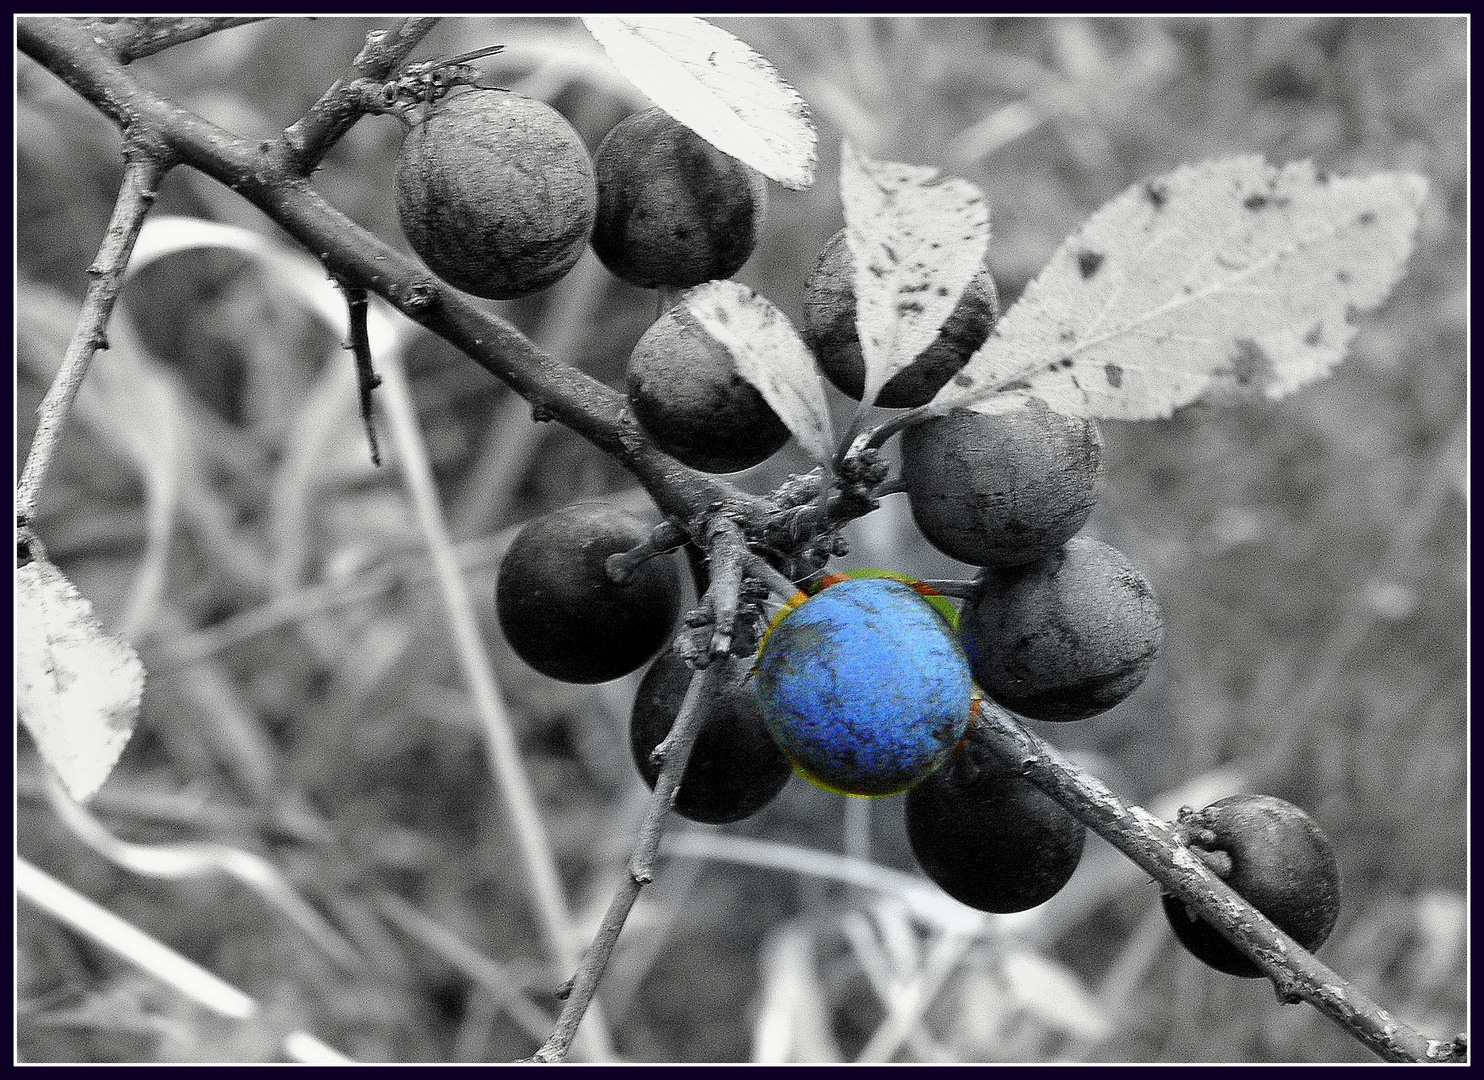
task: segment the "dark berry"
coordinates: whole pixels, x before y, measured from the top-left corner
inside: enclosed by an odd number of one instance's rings
[[[550,677],[573,683],[597,683],[617,678],[638,669],[668,641],[680,610],[681,579],[672,555],[661,555],[641,563],[627,582],[616,584],[605,571],[609,556],[633,548],[648,536],[650,527],[629,512],[603,503],[579,503],[531,521],[516,535],[500,566],[495,597],[500,624],[512,648],[530,666]]]
[[[1028,565],[981,570],[970,599],[961,612],[959,633],[977,682],[984,692],[1006,708],[1033,719],[1057,721],[1079,720],[1111,709],[1141,684],[1154,662],[1163,641],[1163,621],[1158,599],[1150,583],[1121,552],[1096,540],[1075,536],[1055,553]]]
[[[747,261],[756,244],[765,210],[765,182],[759,173],[723,152],[657,106],[622,119],[601,142],[594,159],[598,196],[597,218],[591,241],[594,252],[613,274],[638,286],[684,288],[731,276]]]
[[[757,465],[779,450],[788,440],[791,433],[755,388],[742,377],[729,350],[708,333],[681,304],[657,319],[635,345],[627,367],[628,401],[641,427],[656,445],[691,468],[714,473],[735,472]]]
[[[750,664],[733,660],[715,660],[726,665],[719,693],[700,704],[706,714],[677,792],[673,810],[691,820],[712,825],[737,821],[756,813],[776,795],[793,774],[790,765],[767,732],[750,681]],[[652,750],[668,735],[683,701],[692,673],[682,658],[671,650],[661,654],[646,673],[636,694],[631,715],[630,742],[634,760],[645,782],[653,789],[662,767],[651,759]]]
[[[1046,902],[1067,883],[1081,860],[1087,829],[1054,800],[1024,778],[978,762],[971,749],[908,791],[905,801],[906,827],[913,853],[925,873],[948,894],[964,904],[986,912],[1005,913],[1022,911]]]
[[[834,386],[859,401],[865,387],[865,366],[858,334],[853,260],[843,228],[827,242],[805,287],[803,336],[817,358],[822,371]],[[887,381],[874,403],[883,407],[904,408],[926,404],[986,341],[999,315],[999,298],[987,264],[976,273],[935,339],[914,361]]]
[[[489,299],[509,300],[543,289],[567,273],[580,257],[596,215],[596,190],[592,164],[582,140],[562,115],[546,103],[506,92],[474,90],[451,96],[434,106],[409,130],[397,160],[396,197],[400,224],[411,246],[436,274],[458,289]]]
[[[1236,795],[1218,801],[1180,821],[1180,830],[1197,853],[1220,853],[1226,858],[1212,861],[1224,869],[1229,862],[1230,872],[1220,873],[1226,884],[1306,950],[1315,950],[1328,938],[1338,918],[1340,893],[1339,867],[1332,846],[1315,821],[1301,809],[1279,798],[1260,795]],[[1168,894],[1162,897],[1165,914],[1177,938],[1191,953],[1216,970],[1244,978],[1263,977],[1261,969],[1202,918],[1193,915],[1181,900]]]
[[[913,516],[924,536],[939,550],[957,560],[978,566],[1006,566],[1026,563],[1052,553],[1083,527],[1097,502],[1102,466],[1102,440],[1094,420],[1055,413],[1036,400],[1011,412],[992,415],[960,408],[913,426],[904,431],[902,474]]]

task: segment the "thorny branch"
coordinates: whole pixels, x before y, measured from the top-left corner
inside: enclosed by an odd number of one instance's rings
[[[428,276],[419,265],[346,219],[306,185],[303,178],[364,111],[363,89],[401,63],[426,30],[423,20],[409,20],[387,40],[370,43],[355,67],[364,85],[352,91],[332,87],[303,120],[266,148],[224,131],[142,87],[124,68],[128,60],[223,27],[223,20],[183,20],[173,36],[151,43],[138,27],[115,31],[66,19],[21,19],[16,32],[20,47],[128,133],[131,147],[147,136],[158,152],[133,158],[88,298],[85,316],[63,368],[84,368],[101,341],[101,330],[143,213],[170,157],[200,170],[248,199],[321,260],[333,277],[377,293],[410,318],[443,337],[528,399],[540,415],[560,421],[626,466],[644,484],[662,511],[699,544],[708,544],[721,510],[745,540],[742,552],[762,552],[806,577],[820,539],[873,507],[872,491],[862,482],[826,498],[821,481],[810,486],[818,501],[779,492],[766,499],[683,467],[650,444],[623,409],[619,394],[538,349],[516,330]],[[1015,761],[1020,771],[1219,928],[1272,977],[1283,1000],[1308,1000],[1386,1060],[1460,1061],[1467,1055],[1463,1039],[1436,1042],[1399,1023],[1270,925],[1179,843],[1171,826],[1123,803],[1099,781],[1077,768],[994,706],[982,711],[973,737],[990,751]],[[665,747],[665,762],[626,877],[577,975],[556,1029],[533,1060],[563,1060],[639,889],[651,878],[661,823],[672,802],[698,727],[698,702],[722,667],[718,663],[696,674]],[[38,432],[18,499],[19,520],[34,512],[35,494],[56,432]],[[917,416],[911,411],[854,441],[857,449],[875,448]],[[747,553],[749,571],[787,599],[792,582]],[[52,410],[55,425],[66,412],[65,402]],[[61,394],[75,393],[79,370]]]
[[[16,492],[16,524],[25,529],[34,517],[42,485],[70,409],[97,350],[108,348],[106,328],[125,270],[146,215],[155,200],[159,183],[169,168],[169,155],[158,146],[146,146],[142,138],[129,138],[124,177],[107,230],[95,262],[87,269],[90,279],[81,314],[56,377],[38,409],[38,424]]]

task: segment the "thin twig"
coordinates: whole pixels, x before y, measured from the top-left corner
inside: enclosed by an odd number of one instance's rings
[[[391,30],[374,30],[367,35],[366,44],[353,62],[355,76],[337,81],[315,103],[304,116],[286,129],[275,149],[278,162],[288,175],[308,176],[334,145],[366,111],[366,107],[378,98],[383,84],[402,64],[410,53],[437,24],[437,17],[407,18]]]
[[[357,378],[359,408],[369,445],[372,464],[379,468],[382,462],[373,421],[373,390],[382,383],[374,368],[367,323],[368,301],[366,288],[343,282],[337,283],[346,297],[349,331],[346,346],[353,354]]]
[[[106,327],[137,237],[170,163],[161,151],[133,144],[127,153],[124,177],[102,245],[88,272],[91,280],[85,294],[81,314],[56,377],[38,409],[38,424],[16,492],[16,521],[25,528],[34,517],[41,488],[68,415],[96,351],[107,347]]]
[[[492,670],[488,651],[444,521],[433,472],[417,421],[415,404],[398,356],[388,356],[384,362],[384,400],[394,445],[433,566],[462,667],[482,723],[489,764],[514,828],[525,864],[533,902],[552,957],[563,970],[575,967],[577,959],[573,926],[554,858],[542,824],[541,812],[520,754],[519,743]],[[589,1050],[594,1056],[611,1057],[605,1029],[595,1025],[591,1030]]]
[[[1016,766],[1018,772],[1064,805],[1073,814],[1156,879],[1164,890],[1177,895],[1263,970],[1272,981],[1282,1002],[1307,1001],[1386,1061],[1435,1062],[1463,1060],[1457,1040],[1435,1041],[1389,1015],[1382,1007],[1317,960],[1239,896],[1179,840],[1174,827],[1141,808],[1125,804],[1114,792],[1025,728],[1012,715],[987,698],[969,735],[972,742]]]
[[[600,928],[569,985],[566,1003],[550,1037],[530,1060],[540,1062],[563,1062],[586,1013],[630,912],[643,886],[653,880],[653,870],[662,833],[663,821],[671,807],[705,713],[700,704],[714,694],[726,665],[712,664],[693,675],[673,725],[662,746],[664,761],[625,875],[604,916]]]
[[[532,1058],[536,1061],[551,1062],[563,1061],[585,1015],[623,927],[642,887],[652,880],[665,817],[670,810],[706,713],[702,705],[716,695],[726,664],[710,663],[693,675],[671,729],[652,755],[662,765],[628,865],[628,872],[609,905],[599,929],[567,991],[567,1002],[550,1037]],[[707,529],[714,571],[712,583],[701,601],[715,611],[737,608],[744,566],[749,555],[745,545],[734,542],[741,536],[737,526],[723,515],[717,515]]]

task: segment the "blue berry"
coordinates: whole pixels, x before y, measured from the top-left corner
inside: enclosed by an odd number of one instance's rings
[[[761,647],[754,680],[768,730],[800,776],[825,789],[860,796],[892,795],[907,790],[947,760],[963,738],[971,718],[973,683],[966,658],[947,621],[908,584],[885,578],[853,578],[836,583],[805,601],[773,627]]]

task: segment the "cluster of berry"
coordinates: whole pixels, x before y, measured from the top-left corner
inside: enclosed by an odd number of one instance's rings
[[[756,813],[796,771],[819,786],[856,796],[904,795],[907,830],[918,863],[948,894],[980,910],[1011,913],[1045,902],[1069,880],[1083,853],[1086,828],[1057,802],[966,737],[984,700],[1038,721],[1077,721],[1108,711],[1142,683],[1163,643],[1162,615],[1153,587],[1121,551],[1079,534],[1097,501],[1103,446],[1096,422],[1033,405],[1000,414],[958,409],[907,428],[902,439],[902,480],[916,525],[935,548],[979,570],[960,612],[901,575],[843,577],[788,600],[753,652],[714,661],[726,666],[679,788],[675,810],[697,821],[722,824]],[[612,272],[637,286],[682,289],[735,274],[753,251],[765,209],[763,178],[656,108],[626,118],[609,133],[592,159],[565,118],[545,104],[500,91],[473,90],[438,101],[410,131],[398,162],[398,207],[408,241],[433,270],[457,289],[504,300],[545,288],[571,268],[587,243]],[[617,581],[608,560],[645,542],[650,532],[638,518],[609,505],[580,503],[533,521],[516,538],[500,568],[496,600],[501,627],[518,655],[545,675],[573,682],[602,682],[636,671],[673,639],[681,606],[681,579],[673,554],[649,557]],[[657,319],[630,355],[626,388],[631,413],[652,443],[694,470],[727,474],[759,464],[784,446],[790,430],[739,371],[729,350],[679,305]],[[1241,795],[1184,818],[1187,842],[1243,895],[1309,948],[1323,942],[1334,922],[1339,894],[1334,855],[1310,818],[1279,799]],[[829,241],[805,287],[803,337],[830,383],[859,400],[867,380],[857,332],[853,258],[843,230]],[[904,409],[928,403],[988,338],[1000,313],[995,283],[982,266],[932,344],[887,382],[873,404]],[[673,725],[691,675],[685,659],[666,649],[644,675],[632,710],[634,762],[652,787],[659,771],[651,755]],[[1180,940],[1214,967],[1253,976],[1257,967],[1171,897],[1166,911]]]

